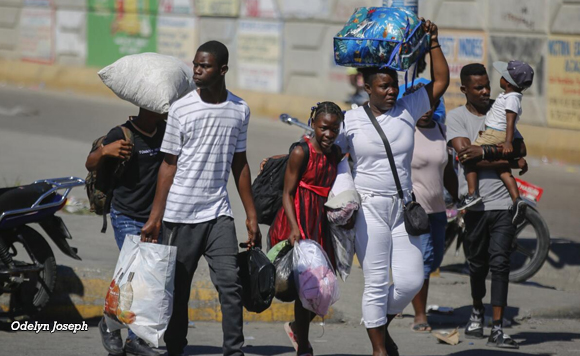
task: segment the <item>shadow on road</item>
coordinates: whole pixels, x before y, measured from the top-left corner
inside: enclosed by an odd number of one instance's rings
[[[556,332],[552,333],[540,332],[523,332],[513,335],[509,334],[513,338],[519,341],[520,345],[524,346],[535,345],[544,343],[549,342],[571,342],[575,340],[580,340],[580,333],[570,333]]]
[[[253,346],[247,345],[242,349],[246,354],[265,355],[263,356],[269,355],[273,356],[286,354],[294,351],[293,347],[279,346]],[[196,346],[190,345],[185,348],[185,355],[222,355],[223,351],[222,347],[210,346]]]
[[[488,356],[511,356],[516,355],[537,356],[551,356],[551,354],[541,354],[535,353],[519,352],[515,350],[511,351],[495,350],[491,350],[488,348],[484,349],[479,349],[467,350],[449,354],[448,356],[479,356],[483,355]]]
[[[580,243],[561,238],[552,238],[551,242],[550,251],[548,255],[547,262],[553,267],[557,269],[561,269],[567,266],[576,266],[580,265],[580,259],[577,257],[580,256]]]
[[[472,309],[471,304],[454,309],[453,314],[440,314],[430,313],[428,316],[428,321],[433,330],[446,329],[451,329],[457,327],[461,330],[466,324],[469,319]],[[505,308],[504,315],[505,319],[512,321],[512,325],[516,324],[513,320],[519,313],[520,308],[509,306]],[[486,310],[486,317],[492,317],[492,310],[488,307]],[[412,322],[413,315],[404,315],[404,317],[409,317]]]

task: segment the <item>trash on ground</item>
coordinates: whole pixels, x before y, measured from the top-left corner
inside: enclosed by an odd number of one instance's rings
[[[437,305],[429,305],[427,308],[427,313],[443,314],[448,315],[453,314],[454,312],[454,308],[450,307],[441,306]]]
[[[433,335],[437,338],[439,342],[444,343],[451,345],[455,345],[459,344],[459,333],[458,328],[456,328],[450,332],[448,331],[432,332]]]

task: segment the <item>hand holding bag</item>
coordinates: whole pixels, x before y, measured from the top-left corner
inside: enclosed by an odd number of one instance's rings
[[[425,211],[420,204],[413,200],[409,201],[408,203],[404,203],[404,197],[391,148],[386,136],[368,105],[364,106],[365,111],[382,139],[389,161],[397,189],[398,195],[404,205],[403,210],[405,227],[408,234],[410,235],[417,236],[431,232],[430,231],[429,218]]]

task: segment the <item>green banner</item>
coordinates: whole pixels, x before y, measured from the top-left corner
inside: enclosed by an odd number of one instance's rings
[[[157,11],[157,0],[88,0],[89,7],[96,10],[88,12],[88,21],[87,32],[88,46],[87,65],[100,67],[108,65],[126,55],[147,52],[157,52],[157,16],[149,13],[153,10]]]

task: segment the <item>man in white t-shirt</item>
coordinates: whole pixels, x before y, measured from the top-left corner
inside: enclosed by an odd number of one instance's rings
[[[222,313],[222,322],[224,335],[223,355],[240,356],[244,354],[241,349],[244,343],[243,326],[242,288],[240,283],[236,258],[238,249],[233,216],[226,187],[231,168],[247,216],[248,242],[249,247],[261,245],[261,237],[251,191],[251,176],[246,157],[247,134],[250,111],[246,103],[226,89],[225,76],[228,70],[228,50],[221,42],[211,41],[200,46],[193,61],[194,69],[194,80],[198,88],[173,104],[169,111],[166,131],[161,149],[165,154],[165,159],[160,168],[156,193],[151,214],[148,221],[142,230],[142,241],[154,241],[163,223],[163,243],[177,247],[173,313],[164,337],[169,355],[180,355],[187,345],[188,317],[188,304],[192,279],[201,255],[205,256],[209,266],[211,279],[218,290]]]

